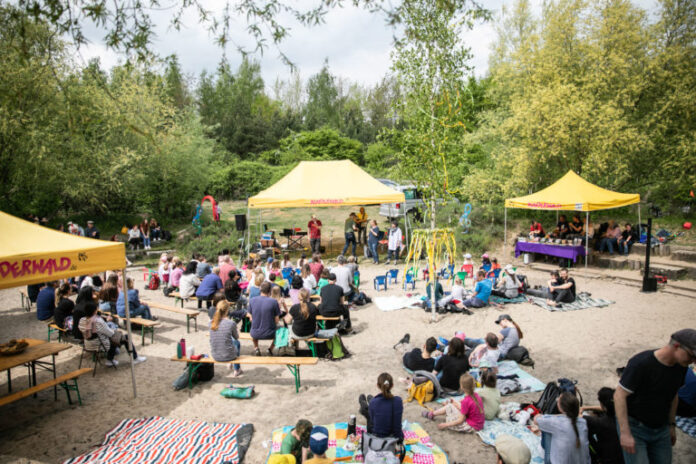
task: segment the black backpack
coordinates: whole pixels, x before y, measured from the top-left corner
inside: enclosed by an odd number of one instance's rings
[[[558,383],[554,382],[549,382],[537,402],[533,403],[533,406],[537,408],[542,414],[558,414],[557,400],[560,395],[565,392],[569,392],[576,395],[578,398],[580,406],[583,406],[583,400],[579,391],[576,387],[577,381],[564,378],[559,378]]]
[[[527,366],[534,368],[534,362],[530,356],[528,350],[523,346],[519,345],[509,350],[505,358],[508,359],[513,360],[519,364]]]

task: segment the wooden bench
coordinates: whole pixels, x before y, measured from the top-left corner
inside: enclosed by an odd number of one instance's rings
[[[146,333],[149,333],[151,337],[151,343],[154,343],[154,330],[157,325],[159,325],[159,321],[155,321],[138,317],[131,317],[131,324],[139,324],[141,328],[142,344],[144,347]],[[117,321],[123,321],[125,325],[126,318],[124,317],[122,318],[116,314],[111,313],[107,311],[103,311],[99,310],[100,313],[107,316],[111,316]]]
[[[66,392],[69,404],[72,404],[70,393],[71,390],[75,391],[77,394],[79,404],[82,405],[77,381],[78,377],[92,371],[92,368],[82,368],[56,378],[21,391],[1,397],[0,400],[0,407],[21,399],[32,395],[38,392],[52,387],[61,386]],[[71,384],[67,383],[70,381],[74,382]]]
[[[20,289],[22,290],[19,290],[21,297],[21,304],[25,311],[29,312],[31,310],[32,304],[27,292],[25,289]]]
[[[194,324],[195,331],[197,331],[197,318],[200,313],[198,310],[182,308],[180,309],[174,306],[170,306],[162,304],[156,302],[148,301],[143,300],[149,307],[167,311],[179,314],[183,314],[186,315],[187,333],[190,333],[190,321],[193,320]]]
[[[167,295],[170,297],[174,297],[175,299],[175,306],[179,301],[182,309],[183,308],[184,302],[197,300],[197,296],[193,295],[191,297],[185,298],[181,298],[180,293],[178,292],[172,292]]]
[[[51,340],[51,336],[54,332],[58,334],[58,341],[61,342],[68,339],[69,334],[69,330],[60,327],[55,323],[53,322],[47,325],[47,341],[50,342]]]
[[[318,326],[319,326],[321,330],[325,329],[325,321],[340,321],[340,317],[336,316],[337,317],[327,317],[319,315],[316,318]]]
[[[235,364],[265,365],[285,365],[293,375],[295,382],[296,393],[298,393],[301,385],[300,372],[300,366],[305,365],[314,365],[318,363],[318,358],[310,357],[286,357],[258,356],[242,355],[231,361],[225,362],[218,362],[209,357],[198,360],[191,360],[185,357],[179,358],[175,357],[171,358],[172,361],[185,362],[192,366],[189,369],[189,389],[193,388],[193,375],[198,368],[204,363]]]
[[[309,347],[313,357],[317,358],[315,343],[324,343],[330,339],[313,337],[311,338],[301,340],[306,342]],[[252,340],[250,333],[246,332],[240,332],[239,335],[239,340]]]

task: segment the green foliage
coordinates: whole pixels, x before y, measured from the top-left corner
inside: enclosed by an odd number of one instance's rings
[[[186,236],[176,241],[176,247],[178,256],[186,262],[190,259],[193,253],[199,253],[204,255],[211,262],[216,261],[217,257],[223,249],[229,249],[233,255],[239,246],[239,240],[242,233],[236,230],[234,222],[220,221],[219,223],[206,221],[202,230],[202,235],[197,238]]]
[[[262,153],[260,159],[272,165],[281,166],[296,163],[303,160],[337,160],[348,159],[362,166],[364,160],[363,145],[357,141],[340,135],[338,131],[328,128],[324,128],[314,131],[305,131],[293,134],[281,140],[278,149]]]
[[[217,199],[245,199],[256,194],[270,186],[281,178],[296,166],[294,165],[270,166],[264,162],[252,161],[237,161],[218,170],[212,175],[208,191]]]

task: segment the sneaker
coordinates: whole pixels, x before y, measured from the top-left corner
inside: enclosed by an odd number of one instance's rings
[[[232,375],[233,378],[237,378],[242,376],[243,375],[243,371],[241,369],[239,370],[235,370]]]
[[[106,366],[109,367],[114,367],[118,366],[118,361],[116,360],[106,360],[105,363]]]
[[[267,351],[269,357],[270,356],[274,356],[273,351],[270,347]]]
[[[261,356],[261,353],[259,348],[256,348],[254,352],[254,355],[257,356]]]
[[[147,359],[146,357],[142,356],[138,356],[137,358],[133,359],[132,363],[134,364],[132,365],[136,365],[138,364],[146,361]]]
[[[390,264],[390,260],[386,260],[385,263],[385,265],[389,265]]]

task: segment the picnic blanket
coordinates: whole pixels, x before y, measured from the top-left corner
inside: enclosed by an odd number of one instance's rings
[[[402,462],[408,464],[449,464],[448,457],[441,448],[432,441],[429,435],[421,425],[404,420],[402,424],[406,448],[406,456]],[[363,462],[361,451],[357,450],[345,449],[348,425],[345,421],[324,425],[329,433],[327,457],[339,462],[352,463],[359,463]],[[293,426],[285,426],[271,431],[272,442],[270,454],[280,452],[283,437],[292,430]],[[365,427],[357,425],[355,434],[361,437],[365,430]]]
[[[420,296],[414,296],[410,297],[402,296],[389,296],[385,297],[374,297],[373,301],[381,311],[392,311],[407,308],[420,308],[415,304],[419,304],[422,301]]]
[[[696,438],[696,417],[689,418],[685,417],[677,416],[676,419],[676,425],[684,432],[691,436]]]
[[[490,421],[486,421],[483,429],[477,433],[483,442],[494,447],[496,439],[499,435],[506,434],[511,435],[522,440],[531,451],[532,458],[530,462],[533,464],[544,464],[544,451],[541,445],[541,438],[533,433],[526,427],[516,422],[510,421],[503,421],[497,419]]]
[[[524,296],[520,295],[520,296],[513,298],[509,298],[494,296],[490,296],[490,301],[494,303],[501,304],[515,304],[520,303],[527,302],[527,300]]]
[[[236,464],[241,463],[248,448],[253,434],[253,424],[232,424],[173,419],[155,416],[156,417],[123,420],[117,427],[107,433],[101,446],[80,456],[67,460],[63,464],[94,463],[150,463],[198,463],[202,464],[215,463]]]
[[[520,368],[516,362],[511,360],[505,360],[498,363],[498,375],[501,376],[517,375],[517,380],[521,386],[520,390],[511,394],[534,392],[542,391],[546,388],[546,384]],[[442,403],[449,399],[453,399],[460,401],[464,399],[465,395],[455,395],[437,399],[437,402]],[[478,374],[479,368],[473,368],[469,370],[472,375]]]
[[[594,298],[580,294],[573,303],[564,303],[554,307],[547,304],[545,299],[528,295],[527,298],[530,303],[540,306],[550,311],[563,311],[578,310],[596,307],[604,307],[614,303],[613,301],[604,299]]]

